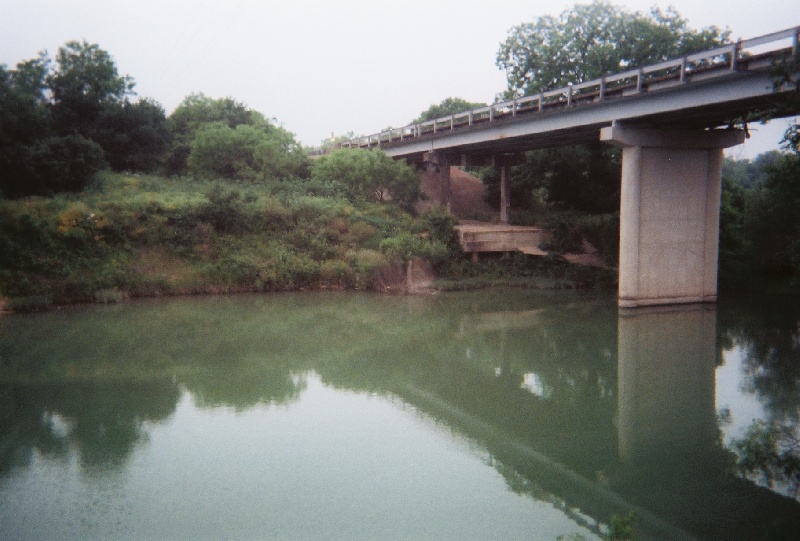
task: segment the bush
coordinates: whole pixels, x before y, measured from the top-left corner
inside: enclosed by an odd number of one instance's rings
[[[339,149],[319,158],[312,169],[312,179],[318,182],[329,182],[341,185],[346,188],[348,198],[354,201],[393,201],[407,209],[419,196],[420,177],[410,166],[402,162],[396,161],[380,150],[346,149]]]

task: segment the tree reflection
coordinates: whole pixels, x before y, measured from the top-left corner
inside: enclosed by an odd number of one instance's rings
[[[800,431],[796,425],[758,420],[750,424],[743,437],[733,440],[732,445],[738,456],[737,467],[740,472],[746,475],[758,475],[761,481],[772,489],[777,484],[784,485],[788,494],[799,501],[800,479]]]
[[[800,488],[800,311],[798,298],[785,297],[778,299],[772,298],[751,303],[751,311],[738,311],[732,306],[724,314],[725,327],[722,334],[725,349],[738,348],[742,355],[744,390],[756,396],[763,405],[767,418],[755,420],[741,436],[732,439],[731,448],[736,455],[736,469],[741,475],[753,478],[765,485],[798,499]]]
[[[71,450],[76,450],[81,466],[87,471],[106,471],[124,464],[138,444],[147,438],[143,423],[162,421],[169,417],[175,409],[180,393],[178,385],[170,381],[148,382],[77,382],[54,385],[0,385],[0,417],[2,421],[0,435],[3,445],[0,457],[0,474],[16,466],[28,465],[35,451],[47,456],[66,458]]]

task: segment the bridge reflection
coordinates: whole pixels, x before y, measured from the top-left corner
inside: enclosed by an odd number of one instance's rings
[[[715,372],[718,356],[715,306],[701,304],[620,310],[617,321],[616,366],[607,366],[614,349],[606,340],[575,339],[583,325],[579,308],[573,315],[573,324],[559,330],[552,326],[554,315],[546,309],[468,314],[463,318],[458,333],[465,346],[462,373],[444,375],[464,382],[458,397],[441,381],[435,394],[416,388],[405,395],[408,400],[441,416],[486,444],[508,482],[518,490],[525,485],[536,498],[559,502],[567,512],[605,522],[614,514],[637,513],[639,533],[646,539],[789,539],[800,527],[800,504],[732,474],[734,455],[723,446],[715,404]],[[559,357],[572,359],[595,356],[594,362],[570,366],[568,360],[558,369]],[[483,380],[481,393],[467,390],[479,380]],[[616,369],[616,388],[608,384]],[[571,406],[578,402],[588,406],[579,410]],[[586,326],[588,336],[598,330]]]

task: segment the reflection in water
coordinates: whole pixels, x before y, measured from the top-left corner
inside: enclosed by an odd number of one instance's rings
[[[197,431],[226,431],[228,442],[239,441],[248,423],[285,412],[288,417],[274,426],[305,423],[289,413],[308,409],[322,391],[388,399],[398,397],[420,414],[468,440],[514,494],[524,494],[569,520],[573,526],[556,532],[598,539],[611,517],[637,510],[639,535],[656,539],[776,539],[798,525],[798,503],[729,473],[739,457],[760,455],[735,444],[724,448],[715,406],[715,368],[724,359],[717,352],[735,345],[746,352],[746,391],[758,395],[767,413],[764,423],[797,430],[800,374],[797,306],[787,306],[780,317],[751,305],[745,310],[736,305],[678,307],[618,313],[614,299],[587,299],[549,294],[480,292],[427,298],[337,294],[307,294],[181,299],[0,318],[0,502],[12,480],[60,460],[67,471],[74,456],[87,483],[98,476],[126,472],[128,486],[152,483],[129,478],[149,453],[161,452],[177,466],[183,455],[172,456],[165,449],[181,449],[180,438],[169,444],[162,439],[194,437]],[[352,425],[329,426],[317,423],[331,438],[321,445],[313,435],[302,435],[296,448],[267,434],[257,445],[205,449],[220,471],[238,472],[234,464],[248,456],[263,464],[287,459],[267,456],[268,450],[326,446],[354,437],[366,441]],[[396,474],[389,459],[375,476],[394,480],[385,487],[387,503],[408,474]],[[336,495],[335,461],[312,466],[333,484],[317,486],[317,493]],[[193,418],[210,424],[201,429],[181,426],[186,396],[197,410]],[[345,447],[357,463],[370,464],[376,459],[363,444],[352,443]],[[293,503],[290,487],[282,487],[282,500]],[[141,471],[158,479],[164,472]]]
[[[657,471],[669,463],[681,464],[701,470],[708,466],[704,463],[714,456],[713,451],[719,437],[715,407],[716,311],[713,306],[695,305],[624,310],[620,312],[618,336],[618,389],[619,393],[618,408],[619,452],[623,461],[639,467],[647,467]]]

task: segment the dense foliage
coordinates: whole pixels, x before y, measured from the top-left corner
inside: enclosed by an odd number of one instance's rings
[[[393,160],[381,150],[372,150],[341,148],[319,158],[315,164],[312,173],[312,178],[321,181],[332,181],[343,186],[348,197],[353,200],[371,200],[382,201],[391,200],[408,209],[419,196],[420,177],[414,170],[403,162]]]
[[[436,104],[432,104],[428,109],[424,111],[415,119],[410,123],[419,123],[444,117],[478,108],[485,107],[486,103],[470,102],[458,97],[449,97]]]
[[[350,288],[382,288],[397,285],[383,274],[403,274],[392,266],[419,255],[446,257],[450,255],[444,243],[428,233],[432,227],[426,217],[415,218],[395,205],[364,201],[355,204],[343,198],[309,195],[305,180],[233,185],[224,180],[208,181],[189,178],[166,179],[161,177],[101,173],[85,194],[0,201],[0,289],[15,309],[34,308],[54,302],[96,301],[111,302],[128,296],[233,291],[264,291],[319,287]]]
[[[167,174],[182,175],[190,172],[203,177],[218,177],[239,181],[268,181],[283,178],[308,177],[310,165],[306,154],[290,132],[269,122],[262,114],[229,97],[216,99],[198,93],[187,96],[168,119],[173,142],[166,164]]]
[[[723,170],[723,183],[720,225],[720,284],[726,287],[752,287],[765,279],[779,283],[790,282],[795,288],[800,286],[800,153],[781,154],[774,152],[761,155],[751,162],[746,160],[738,161],[726,159]]]
[[[158,167],[169,140],[164,110],[157,102],[148,99],[132,101],[134,82],[129,76],[120,76],[110,55],[97,45],[85,42],[71,41],[58,50],[54,64],[44,52],[36,58],[21,62],[12,70],[0,65],[0,192],[8,197],[82,190],[95,173],[108,165],[118,170],[153,171]]]
[[[589,80],[624,70],[655,63],[717,46],[727,40],[729,33],[713,26],[697,31],[690,29],[687,22],[671,7],[664,11],[654,7],[648,15],[630,11],[603,0],[597,0],[588,4],[577,4],[556,17],[547,15],[512,28],[506,41],[501,44],[496,61],[499,68],[505,71],[508,85],[506,97],[535,94],[539,92]]]

